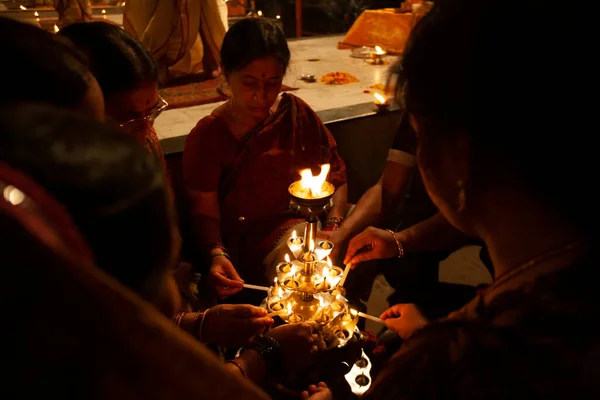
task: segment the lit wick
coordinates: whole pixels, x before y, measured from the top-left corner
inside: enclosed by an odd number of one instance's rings
[[[295,230],[294,229],[291,236],[291,240],[293,244],[302,244],[302,239],[298,237]]]
[[[375,100],[375,104],[380,112],[387,111],[390,105],[388,101],[385,97],[378,93],[374,93]]]
[[[291,267],[289,255],[285,254],[285,263],[280,264],[279,269],[279,271],[283,273],[287,273],[291,272],[292,267]]]

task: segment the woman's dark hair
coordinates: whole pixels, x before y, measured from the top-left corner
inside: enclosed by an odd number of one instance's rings
[[[71,40],[90,60],[90,68],[100,86],[106,99],[119,92],[136,88],[140,83],[158,80],[158,71],[156,63],[147,49],[135,37],[118,26],[107,22],[98,21],[72,24],[60,30],[59,34]]]
[[[589,191],[591,183],[585,174],[596,169],[597,148],[589,143],[592,137],[584,134],[594,123],[590,103],[581,92],[597,74],[591,70],[591,52],[585,50],[586,46],[593,46],[591,36],[584,31],[588,25],[580,20],[583,14],[565,15],[553,1],[522,0],[516,8],[506,7],[496,0],[438,0],[413,29],[402,60],[393,70],[400,76],[397,97],[403,95],[407,109],[424,125],[423,140],[431,141],[463,131],[468,134],[472,158],[469,185],[482,187],[502,176],[534,194],[568,218],[583,222],[593,208]]]
[[[275,24],[265,19],[259,18],[245,18],[233,24],[226,34],[221,49],[221,60],[223,72],[227,75],[234,71],[242,69],[255,60],[268,57],[273,57],[282,64],[284,73],[287,69],[290,59],[290,51],[284,35],[280,28]]]
[[[62,110],[40,105],[19,105],[0,110],[0,160],[26,174],[44,188],[67,208],[76,225],[89,244],[98,265],[125,284],[149,298],[157,296],[173,254],[172,212],[162,169],[153,156],[119,130]]]
[[[88,90],[90,77],[85,58],[69,41],[45,31],[33,25],[13,20],[8,18],[0,17],[0,47],[2,54],[2,60],[0,64],[0,75],[3,81],[0,93],[0,104],[24,101],[42,102],[73,109],[80,107]]]

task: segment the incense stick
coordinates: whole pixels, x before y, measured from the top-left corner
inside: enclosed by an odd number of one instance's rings
[[[339,283],[339,286],[343,286],[350,270],[352,265],[353,264],[349,263],[346,266],[344,272],[343,270],[343,275]]]
[[[379,318],[360,312],[358,312],[358,316],[361,317],[368,319],[372,321],[377,322],[384,325],[386,324],[385,321]]]
[[[262,291],[268,291],[269,289],[268,287],[255,285],[249,284],[244,284],[243,287],[247,289],[257,290]]]

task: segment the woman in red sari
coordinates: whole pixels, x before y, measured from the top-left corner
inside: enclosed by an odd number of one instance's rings
[[[283,34],[277,26],[263,19],[245,19],[232,26],[226,35],[221,50],[222,69],[231,88],[232,98],[200,121],[187,138],[184,153],[184,177],[190,197],[196,248],[210,254],[211,262],[209,277],[212,286],[222,298],[240,292],[244,280],[254,283],[266,284],[264,258],[276,247],[278,240],[303,220],[289,212],[289,185],[300,178],[298,170],[311,167],[314,173],[319,172],[319,166],[326,163],[332,164],[328,179],[337,189],[334,196],[335,206],[329,214],[330,222],[338,221],[345,214],[347,193],[345,166],[337,152],[335,140],[314,112],[301,99],[289,94],[279,96],[283,78],[289,63],[290,52]]]

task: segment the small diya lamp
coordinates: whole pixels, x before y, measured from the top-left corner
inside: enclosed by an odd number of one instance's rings
[[[332,264],[331,260],[328,256],[326,260],[328,268],[327,281],[329,283],[330,287],[336,287],[339,283],[341,279],[343,272],[343,271],[340,267],[334,266]],[[325,275],[325,273],[322,274]]]
[[[329,269],[328,267],[324,267],[322,271],[322,280],[321,282],[317,284],[316,289],[319,291],[326,291],[330,289],[330,286],[327,280],[329,276]]]
[[[291,235],[287,242],[288,247],[294,256],[295,257],[297,258],[301,253],[303,251],[304,239],[300,237],[298,237],[295,230],[293,230]]]
[[[390,103],[388,99],[382,95],[378,93],[374,93],[375,100],[374,103],[377,107],[378,108],[378,112],[384,112],[388,110],[390,106]]]
[[[379,46],[375,46],[375,51],[372,52],[370,56],[371,56],[371,63],[375,65],[380,65],[384,64],[384,60],[383,59],[387,54],[388,53]]]
[[[287,319],[289,323],[299,323],[303,322],[304,319],[300,314],[296,313],[291,303],[288,303],[288,317]]]
[[[286,253],[285,257],[285,261],[277,264],[276,269],[277,279],[282,283],[289,278],[293,278],[294,273],[295,269],[290,260],[290,258]]]
[[[329,255],[332,251],[334,246],[332,242],[328,240],[324,240],[318,242],[316,247],[314,251],[316,256],[317,256],[318,260],[322,260],[329,256]]]

